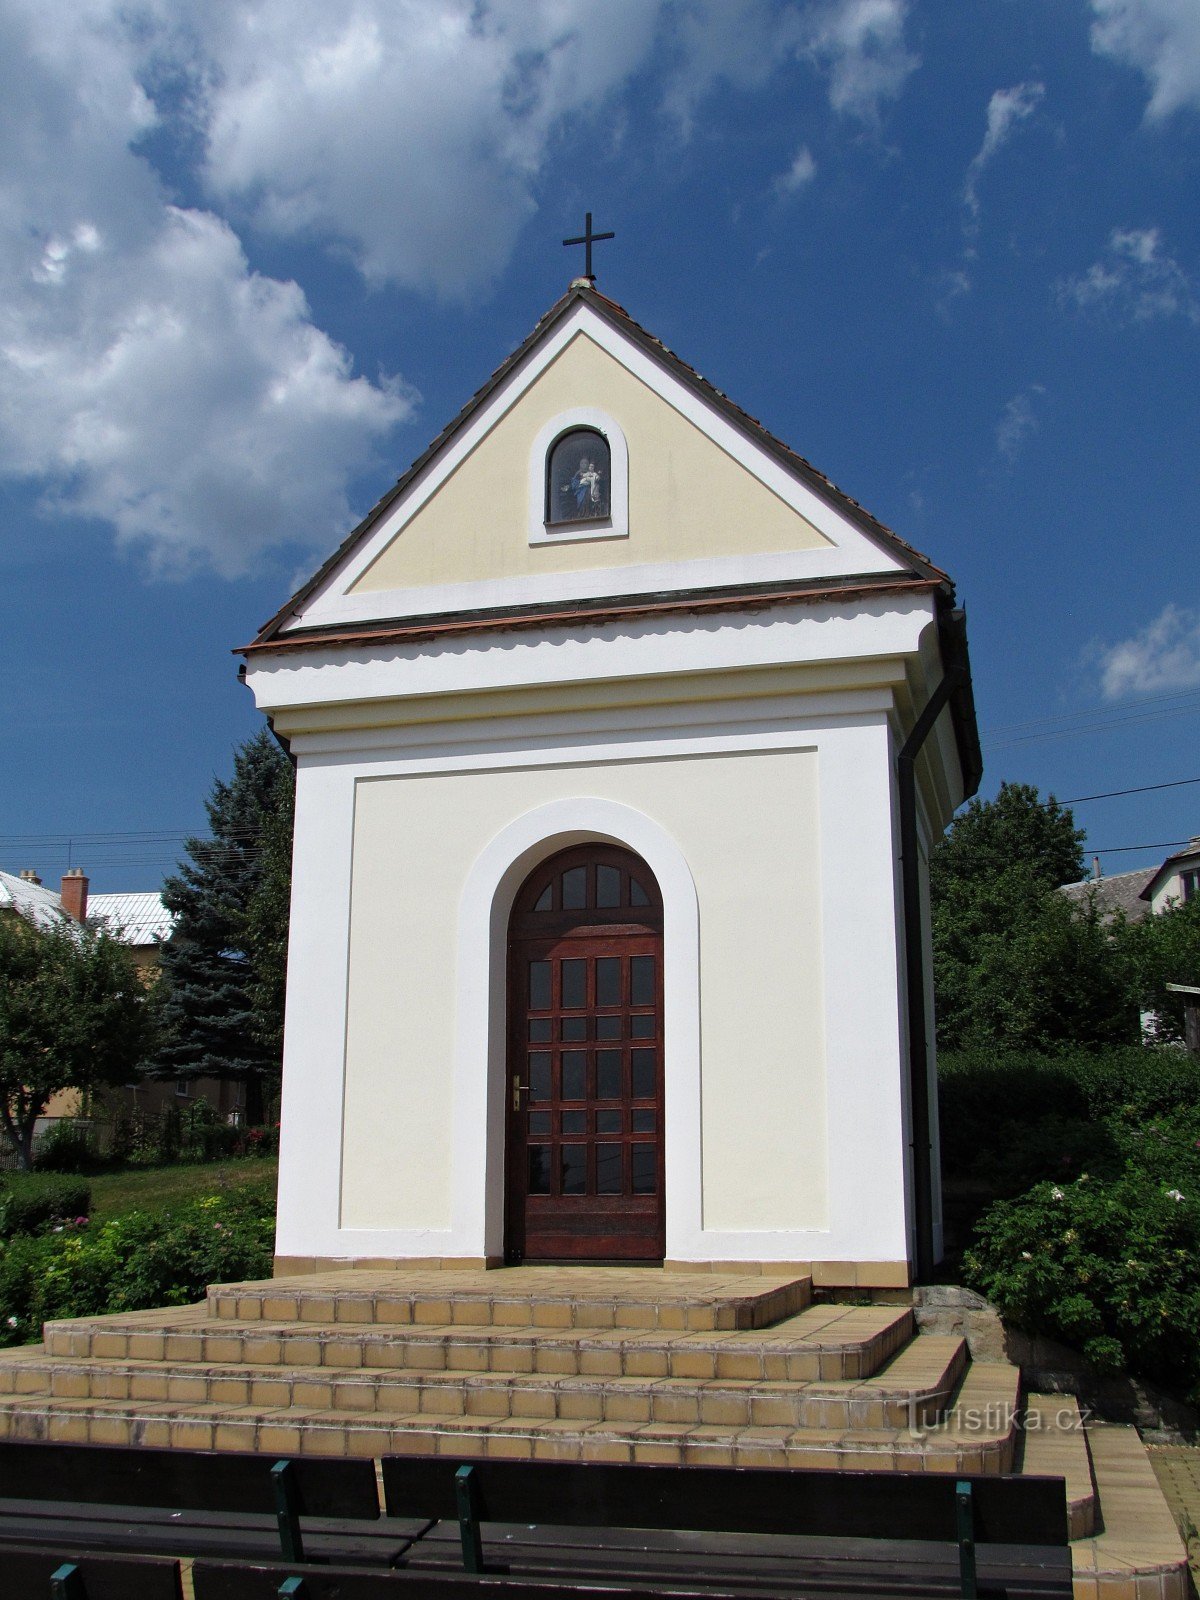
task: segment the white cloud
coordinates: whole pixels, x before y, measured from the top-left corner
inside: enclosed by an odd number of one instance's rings
[[[1131,637],[1098,651],[1101,691],[1106,699],[1118,699],[1128,695],[1200,688],[1200,611],[1169,603],[1148,626]]]
[[[963,193],[964,201],[974,219],[978,219],[980,209],[978,185],[984,169],[1010,137],[1017,124],[1028,119],[1035,111],[1045,95],[1044,85],[1037,82],[1025,82],[1008,89],[996,90],[988,103],[986,132],[981,146],[969,165]]]
[[[1200,293],[1184,269],[1164,249],[1159,228],[1140,229],[1113,229],[1103,256],[1082,274],[1058,285],[1059,298],[1083,309],[1104,309],[1123,319],[1143,322],[1181,314],[1194,323],[1200,323]]]
[[[1143,72],[1152,91],[1146,115],[1157,121],[1182,108],[1200,109],[1200,4],[1195,0],[1090,0],[1095,19],[1090,32],[1094,51]]]
[[[908,49],[905,39],[908,0],[831,0],[809,7],[800,24],[801,51],[828,70],[830,77],[830,102],[834,109],[873,124],[878,120],[883,101],[898,98],[910,74],[920,65],[919,58]]]
[[[0,13],[0,90],[7,110],[0,147],[0,472],[41,484],[46,508],[110,523],[121,543],[141,549],[155,570],[183,572],[202,564],[231,575],[247,571],[272,547],[321,548],[351,519],[345,484],[379,437],[411,408],[400,387],[353,377],[347,354],[315,326],[298,286],[252,273],[232,229],[209,212],[171,207],[149,165],[130,147],[154,122],[154,109],[138,85],[135,44],[105,5],[81,3],[48,28],[39,7],[13,0]]]
[[[1010,463],[1015,461],[1026,439],[1038,428],[1039,424],[1035,411],[1035,399],[1045,394],[1044,385],[1034,384],[1008,401],[996,429],[996,443],[999,453]]]
[[[776,196],[782,199],[801,191],[811,183],[816,174],[816,163],[807,146],[801,146],[788,169],[773,180],[772,187]]]
[[[719,81],[751,91],[784,66],[817,68],[836,112],[872,123],[918,65],[903,38],[909,0],[508,0],[221,0],[72,0],[49,24],[36,0],[0,0],[0,472],[41,483],[48,507],[105,521],[160,570],[244,572],[274,546],[323,547],[351,518],[346,485],[413,402],[401,384],[354,375],[348,354],[316,325],[300,287],[253,272],[236,229],[247,223],[282,236],[303,235],[353,262],[366,279],[460,299],[487,287],[508,261],[518,232],[536,207],[538,178],[563,131],[586,123],[607,140],[638,75],[654,73],[665,111],[685,133],[689,114]],[[164,139],[204,198],[177,206],[145,154],[147,134]],[[796,189],[811,175],[801,152],[786,179]]]

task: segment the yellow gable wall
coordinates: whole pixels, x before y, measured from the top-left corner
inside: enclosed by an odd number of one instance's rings
[[[353,593],[740,555],[772,553],[828,547],[829,543],[813,526],[585,334],[579,332],[351,587]],[[601,410],[617,421],[625,434],[629,456],[629,538],[530,546],[528,542],[528,470],[530,451],[540,430],[559,414],[581,405]]]

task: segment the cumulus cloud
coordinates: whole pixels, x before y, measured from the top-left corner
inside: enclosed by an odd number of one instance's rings
[[[1164,249],[1160,229],[1113,229],[1103,256],[1080,275],[1058,284],[1059,299],[1085,310],[1105,310],[1123,320],[1146,321],[1179,315],[1200,324],[1200,291],[1184,269]]]
[[[777,175],[772,184],[773,190],[777,197],[784,199],[804,189],[812,182],[816,172],[816,163],[807,146],[801,146],[787,170]]]
[[[828,71],[830,80],[829,96],[833,109],[872,124],[878,120],[883,102],[897,98],[920,63],[905,41],[908,0],[838,0],[809,8],[800,24],[801,50]]]
[[[0,18],[0,86],[7,107],[0,182],[0,472],[41,484],[46,508],[110,523],[122,543],[142,549],[153,568],[174,573],[207,564],[231,576],[248,570],[272,547],[323,547],[350,518],[347,478],[412,403],[400,386],[353,376],[348,354],[314,325],[300,289],[252,272],[230,226],[209,212],[171,206],[151,168],[131,148],[155,123],[155,110],[139,85],[133,43],[100,3],[65,12],[49,30],[38,7],[9,2]]]
[[[969,165],[963,193],[964,202],[973,219],[977,222],[980,211],[978,192],[979,181],[985,168],[1011,136],[1015,127],[1033,114],[1044,97],[1045,86],[1038,82],[1025,82],[1008,89],[999,89],[992,94],[988,103],[986,132],[981,146]]]
[[[1200,109],[1200,9],[1195,0],[1091,0],[1092,14],[1091,41],[1094,51],[1142,72],[1151,89],[1146,115],[1152,120],[1160,120],[1182,108]]]
[[[1100,668],[1100,688],[1105,698],[1112,700],[1130,695],[1200,688],[1200,611],[1168,603],[1157,617],[1138,633],[1110,647],[1101,647],[1096,653]]]
[[[536,207],[538,178],[565,129],[610,128],[640,74],[654,73],[663,112],[686,134],[690,114],[719,81],[752,90],[780,69],[817,71],[836,113],[871,123],[918,65],[904,38],[909,0],[508,0],[358,0],[349,8],[312,0],[76,0],[48,25],[36,0],[0,0],[0,472],[40,482],[47,507],[104,521],[164,572],[206,563],[234,575],[276,546],[321,547],[352,518],[347,486],[414,401],[400,381],[355,374],[348,353],[317,326],[300,287],[253,271],[238,229],[305,237],[356,266],[365,280],[458,299],[486,289],[508,260],[520,229]],[[180,205],[148,158],[152,148],[170,148],[191,202]],[[811,156],[801,150],[784,182],[794,191],[811,177]]]
[[[1041,384],[1034,384],[1008,401],[996,429],[996,443],[999,453],[1010,463],[1015,461],[1029,435],[1035,431],[1039,425],[1035,410],[1035,400],[1046,392]]]

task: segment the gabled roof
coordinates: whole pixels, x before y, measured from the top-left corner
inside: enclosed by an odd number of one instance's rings
[[[1183,867],[1200,865],[1200,835],[1190,839],[1187,847],[1168,857],[1150,878],[1142,891],[1141,898],[1150,901],[1164,879]]]
[[[19,913],[40,927],[50,927],[73,922],[68,913],[63,909],[59,893],[42,885],[0,870],[0,911],[9,910]]]
[[[585,304],[722,415],[771,458],[827,502],[899,562],[902,570],[855,577],[854,594],[917,583],[953,596],[953,587],[946,574],[857,503],[640,325],[622,307],[593,288],[587,280],[577,279],[510,355],[309,580],[283,606],[240,653],[254,654],[267,649],[292,649],[312,644],[396,637],[398,619],[346,628],[291,628],[281,636],[293,616],[362,541],[444,448],[468,425],[488,399],[578,303]],[[606,620],[629,610],[619,599],[594,607],[548,605],[522,609],[532,614],[519,620],[545,622],[561,614],[564,620]],[[818,599],[837,594],[838,584],[823,583],[761,586],[754,596],[714,595],[714,603],[751,599],[757,604],[802,598],[810,589]],[[415,628],[425,634],[436,621],[461,632],[473,626],[520,625],[516,618],[480,613],[441,618],[422,618]],[[681,594],[658,598],[677,602],[686,598]],[[646,609],[646,597],[639,597],[638,610]],[[693,590],[686,597],[695,602],[699,595]]]

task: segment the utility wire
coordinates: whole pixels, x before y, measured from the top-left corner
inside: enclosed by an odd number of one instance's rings
[[[1152,849],[1157,850],[1178,848],[1190,844],[1190,840],[1185,839],[1173,841],[1118,847],[1094,848],[1088,845],[1087,854],[1100,855],[1111,853],[1121,853]]]
[[[1188,779],[1171,781],[1128,788],[1116,791],[1111,791],[1063,800],[1059,803],[1063,805],[1073,805],[1101,799],[1161,790],[1200,783],[1200,776]]]

